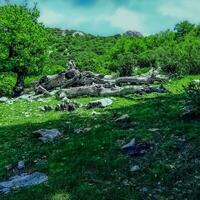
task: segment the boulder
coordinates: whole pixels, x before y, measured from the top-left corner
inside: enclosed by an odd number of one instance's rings
[[[123,35],[131,37],[142,37],[143,36],[140,32],[136,31],[134,31],[128,30],[130,31],[126,31]]]
[[[103,98],[105,99],[102,99],[94,101],[89,102],[87,106],[87,109],[98,108],[104,108],[109,106],[112,105],[113,101],[112,100],[108,98]]]
[[[61,137],[62,135],[62,133],[57,129],[41,129],[39,130],[38,130],[34,132],[33,131],[34,136],[35,136],[40,140],[44,142],[51,142],[55,140],[57,138]]]

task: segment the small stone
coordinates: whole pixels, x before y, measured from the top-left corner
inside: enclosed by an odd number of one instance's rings
[[[140,170],[140,167],[137,165],[133,166],[132,166],[130,170],[131,172],[135,172]]]
[[[17,169],[20,170],[24,169],[25,167],[25,162],[23,161],[19,161],[17,165]]]
[[[113,101],[111,99],[107,98],[103,99],[102,99],[94,101],[89,102],[88,106],[87,104],[87,109],[98,108],[104,108],[109,106],[112,105]]]
[[[148,193],[148,191],[149,191],[147,187],[143,187],[143,189],[142,189],[144,193]]]
[[[83,134],[88,132],[92,129],[90,128],[78,128],[80,129],[76,129],[74,132],[74,133],[79,134]]]
[[[130,116],[128,114],[124,114],[126,115],[123,115],[115,120],[115,122],[121,123],[125,122],[129,122],[130,120]]]
[[[2,182],[0,182],[0,193],[8,193],[13,189],[26,187],[34,185],[37,185],[42,183],[48,180],[48,176],[45,174],[39,172],[35,172],[33,173],[28,175],[26,174],[22,174],[19,176],[14,176],[9,179],[9,180]]]
[[[159,128],[151,128],[147,130],[151,132],[156,132],[160,130]]]

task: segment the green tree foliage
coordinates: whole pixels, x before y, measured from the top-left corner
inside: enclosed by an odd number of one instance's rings
[[[131,76],[133,72],[134,62],[132,54],[128,53],[127,54],[121,55],[119,61],[118,66],[119,64],[119,75],[123,77],[124,76]]]
[[[0,6],[0,67],[0,71],[13,72],[17,74],[17,82],[13,90],[15,95],[18,96],[23,91],[24,85],[24,79],[26,75],[30,74],[34,74],[41,71],[45,61],[48,44],[47,36],[47,32],[42,24],[37,22],[39,16],[39,12],[36,8],[30,9],[24,6],[13,5]]]

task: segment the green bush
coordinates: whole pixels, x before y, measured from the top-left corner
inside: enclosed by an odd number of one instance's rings
[[[13,73],[1,73],[0,76],[0,97],[3,96],[12,96],[12,89],[14,86],[16,82],[16,75]]]
[[[186,91],[186,104],[187,108],[188,108],[193,111],[200,116],[200,80],[196,80],[196,81],[191,82],[187,88],[185,89]]]
[[[62,66],[58,65],[55,65],[51,66],[45,66],[43,69],[43,73],[41,74],[46,75],[52,75],[60,72],[66,70],[66,68]]]

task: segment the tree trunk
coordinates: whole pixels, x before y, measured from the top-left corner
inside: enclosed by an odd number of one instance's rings
[[[21,94],[24,90],[24,84],[25,74],[21,72],[17,73],[17,79],[15,87],[14,86],[13,91],[14,97],[17,97],[21,95]]]

